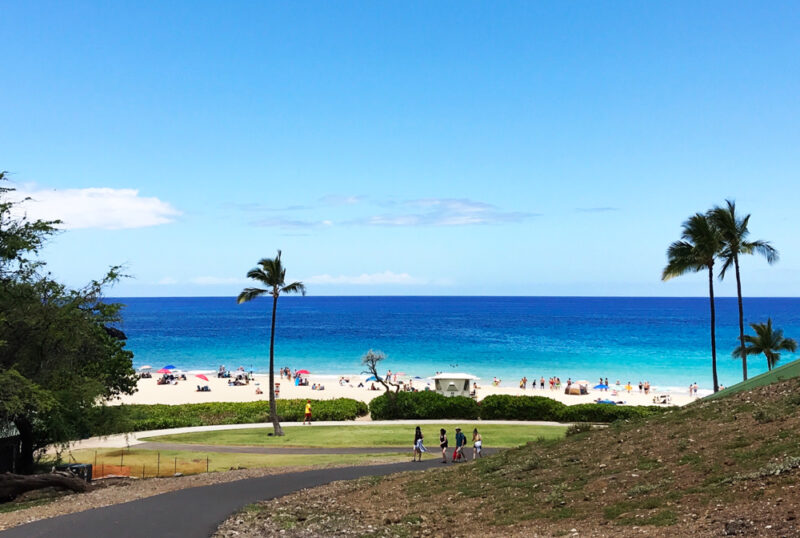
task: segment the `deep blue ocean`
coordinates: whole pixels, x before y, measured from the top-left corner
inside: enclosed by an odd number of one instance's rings
[[[437,371],[465,371],[489,381],[495,375],[506,385],[515,385],[524,374],[530,379],[542,376],[594,380],[602,376],[621,383],[649,380],[654,386],[683,388],[696,381],[703,388],[711,388],[711,367],[708,299],[702,298],[465,297],[286,297],[279,298],[276,337],[276,365],[307,369],[316,374],[360,373],[360,357],[371,348],[387,353],[386,368],[426,377]],[[122,328],[128,336],[128,348],[135,353],[134,366],[172,364],[184,370],[216,370],[221,363],[232,369],[240,366],[260,372],[267,372],[271,298],[238,305],[234,298],[114,298],[125,305]],[[736,298],[722,298],[717,301],[717,338],[720,381],[727,386],[741,380],[741,361],[730,357],[738,336]],[[789,336],[800,340],[800,298],[753,298],[745,300],[745,321],[765,321],[768,317]],[[748,370],[751,376],[767,370],[764,357],[750,357]],[[784,354],[783,364],[797,357]]]

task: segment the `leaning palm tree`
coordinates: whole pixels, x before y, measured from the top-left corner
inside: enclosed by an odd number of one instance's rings
[[[736,214],[735,202],[731,200],[726,200],[726,207],[717,206],[709,212],[709,217],[720,232],[723,244],[720,256],[723,262],[719,275],[721,279],[725,277],[726,272],[732,265],[735,270],[737,289],[739,316],[740,342],[742,348],[745,344],[743,306],[740,275],[739,256],[743,255],[758,254],[764,257],[770,265],[777,262],[779,258],[778,251],[767,242],[762,240],[748,241],[749,232],[748,227],[750,216],[749,214],[742,217]],[[746,355],[742,357],[743,380],[747,380],[747,360]]]
[[[277,302],[280,293],[300,293],[305,296],[305,285],[301,282],[294,282],[290,284],[285,284],[285,277],[286,269],[282,266],[280,249],[274,259],[264,258],[258,262],[258,266],[252,269],[247,273],[247,277],[255,280],[267,286],[267,289],[257,288],[245,288],[236,299],[239,304],[250,301],[262,295],[267,294],[271,295],[273,299],[271,322],[271,330],[269,356],[269,387],[270,417],[274,427],[274,435],[282,436],[283,432],[278,419],[274,390],[274,346]]]
[[[767,323],[751,323],[750,325],[756,333],[756,336],[745,335],[744,340],[750,346],[742,345],[738,346],[733,352],[733,357],[740,357],[744,360],[750,355],[764,354],[767,360],[768,370],[772,370],[776,365],[780,359],[780,351],[786,351],[795,352],[797,349],[797,342],[793,339],[783,337],[783,331],[779,329],[773,330],[771,318],[768,318]]]
[[[707,269],[708,273],[711,322],[711,341],[713,382],[714,392],[719,390],[716,361],[715,324],[715,306],[713,280],[715,258],[721,249],[721,240],[717,230],[705,215],[697,213],[684,222],[680,241],[673,242],[669,247],[667,252],[668,262],[662,273],[662,280],[666,280],[692,272],[697,272]]]

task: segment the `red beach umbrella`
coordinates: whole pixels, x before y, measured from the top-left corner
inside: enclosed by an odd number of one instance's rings
[[[299,369],[296,373],[299,375],[309,375],[310,373],[308,370],[304,369],[300,370]]]
[[[157,373],[162,374],[167,374],[171,373],[171,370],[164,368],[157,370]]]
[[[205,381],[209,381],[208,380],[207,376],[202,374],[197,374],[196,377]]]

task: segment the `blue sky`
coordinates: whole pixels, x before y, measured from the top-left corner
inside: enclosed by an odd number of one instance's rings
[[[361,3],[5,2],[0,9],[0,169],[8,170],[21,193],[32,195],[28,215],[63,218],[66,228],[44,251],[53,273],[75,286],[99,275],[109,264],[124,263],[133,277],[116,287],[114,296],[235,295],[246,283],[243,275],[259,258],[283,249],[289,277],[306,281],[311,294],[704,295],[707,287],[702,274],[660,283],[666,249],[687,216],[732,198],[750,214],[753,237],[771,239],[783,257],[775,267],[753,258],[743,263],[745,295],[799,296],[800,242],[797,205],[800,162],[800,10],[796,3],[719,2]],[[733,282],[724,282],[719,292],[733,295]]]

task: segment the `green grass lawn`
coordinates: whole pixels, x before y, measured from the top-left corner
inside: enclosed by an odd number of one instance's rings
[[[126,449],[121,449],[84,449],[72,451],[71,458],[66,453],[63,458],[73,462],[93,464],[95,477],[107,471],[117,474],[116,467],[123,467],[124,473],[139,477],[170,476],[176,471],[187,475],[205,472],[207,459],[209,471],[226,471],[232,468],[299,467],[325,465],[360,465],[377,462],[388,462],[404,461],[410,459],[410,454],[381,454],[379,450],[372,454],[343,455],[339,454],[304,455],[225,453],[198,451]]]
[[[177,443],[239,446],[358,447],[413,446],[414,426],[408,425],[348,426],[301,426],[284,428],[285,437],[268,436],[272,428],[263,428],[228,430],[169,435],[145,438],[146,441]],[[566,426],[496,425],[464,422],[460,425],[470,442],[473,428],[477,427],[483,438],[484,447],[511,447],[542,439],[555,439],[564,437]],[[454,446],[455,424],[425,424],[422,429],[428,449],[438,447],[439,428],[446,428],[450,444]]]

